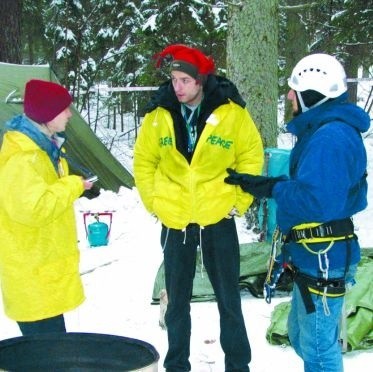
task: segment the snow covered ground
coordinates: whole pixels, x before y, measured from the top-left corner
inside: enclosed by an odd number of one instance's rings
[[[80,198],[76,203],[76,214],[79,233],[79,245],[81,252],[81,271],[87,299],[78,309],[66,314],[67,331],[76,332],[87,332],[119,335],[139,339],[154,345],[160,355],[158,365],[159,371],[163,371],[162,363],[167,349],[166,332],[159,327],[158,323],[160,310],[158,305],[151,305],[154,280],[162,258],[160,243],[160,224],[145,211],[136,190],[121,188],[118,193],[103,190],[98,198],[91,200]],[[283,301],[289,301],[289,297],[274,298],[271,304],[267,304],[264,300],[255,298],[248,292],[242,291],[242,305],[252,350],[251,370],[255,372],[298,372],[303,370],[302,362],[291,347],[272,346],[265,339],[266,330],[270,324],[270,317],[275,305]],[[224,356],[219,343],[219,322],[216,302],[192,303],[192,314],[191,361],[192,371],[199,372],[215,371],[224,372]],[[113,221],[109,246],[91,248],[87,245],[82,214],[87,211],[96,212],[113,211]],[[372,223],[373,219],[373,187],[369,191],[369,206],[365,211],[356,216],[355,220],[362,247],[373,247]],[[367,372],[372,370],[373,352],[359,351],[344,355],[345,372]],[[0,303],[0,340],[21,335],[16,324],[4,316]],[[373,139],[367,138],[366,143],[369,159],[369,183],[373,186]],[[237,219],[241,243],[253,241],[254,237],[245,227],[243,219]]]
[[[75,205],[81,255],[81,272],[87,300],[77,309],[65,314],[67,329],[71,332],[85,332],[109,334],[130,337],[148,342],[154,346],[160,355],[158,366],[159,371],[163,371],[162,365],[167,349],[167,334],[158,324],[160,309],[158,305],[151,305],[154,281],[159,267],[163,259],[160,243],[160,224],[145,211],[136,190],[121,188],[118,193],[102,190],[98,198],[91,200],[80,198]],[[262,299],[255,298],[247,291],[241,291],[242,306],[252,351],[251,372],[299,372],[303,370],[303,363],[291,347],[274,346],[268,343],[265,337],[274,307],[281,302],[290,300],[289,296],[275,297],[269,305]],[[219,316],[215,302],[192,303],[191,363],[193,372],[224,372],[224,356],[219,343]],[[354,217],[354,221],[358,236],[362,247],[373,247],[373,135],[364,139],[368,155],[368,208]],[[109,211],[113,213],[113,223],[108,246],[93,248],[88,247],[83,220],[83,212],[104,212]],[[351,352],[344,355],[345,372],[367,372],[372,370],[373,360],[373,350]],[[4,315],[0,295],[0,340],[20,336],[21,334],[16,323]],[[132,169],[131,150],[119,141],[113,141],[112,152],[128,169]],[[241,243],[251,242],[256,238],[245,226],[244,218],[236,218]],[[100,125],[97,134],[104,143],[111,143],[118,133]],[[359,101],[361,105],[368,101],[371,82],[359,85]],[[279,136],[278,148],[288,148],[294,143],[290,135]],[[129,127],[133,128],[132,118],[132,114],[124,119]],[[282,105],[278,116],[283,117]]]

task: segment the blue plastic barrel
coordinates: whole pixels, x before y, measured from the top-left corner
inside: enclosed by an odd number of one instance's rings
[[[93,223],[88,225],[88,239],[90,246],[94,247],[99,246],[106,246],[108,243],[108,236],[109,228],[107,224],[99,221]]]

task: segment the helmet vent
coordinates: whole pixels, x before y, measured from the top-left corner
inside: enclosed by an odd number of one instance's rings
[[[330,92],[338,91],[338,86],[339,88],[338,84],[335,84],[330,87]]]

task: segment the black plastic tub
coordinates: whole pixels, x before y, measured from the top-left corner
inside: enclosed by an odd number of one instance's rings
[[[131,338],[111,335],[87,333],[78,333],[52,334],[19,337],[4,340],[0,342],[0,370],[5,371],[28,372],[71,371],[99,371],[103,372],[116,371],[130,371],[153,372],[158,371],[159,354],[153,346],[143,341]]]

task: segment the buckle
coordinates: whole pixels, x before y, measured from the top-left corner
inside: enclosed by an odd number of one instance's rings
[[[298,241],[304,239],[326,238],[329,237],[341,237],[345,236],[352,235],[354,231],[354,227],[351,218],[345,218],[347,219],[331,221],[311,228],[307,228],[298,230],[293,229],[289,232],[285,241],[291,241],[289,240]]]
[[[304,239],[322,238],[334,235],[332,234],[333,230],[331,226],[326,224],[321,224],[321,225],[311,228],[307,228],[299,230],[292,230],[290,234],[292,240],[298,241]]]
[[[316,235],[316,237],[325,237],[327,229],[327,226],[323,225],[319,225],[314,228]]]
[[[300,230],[294,230],[292,231],[296,234],[295,235],[296,240],[306,239],[307,238],[306,235],[306,230],[304,229]]]

